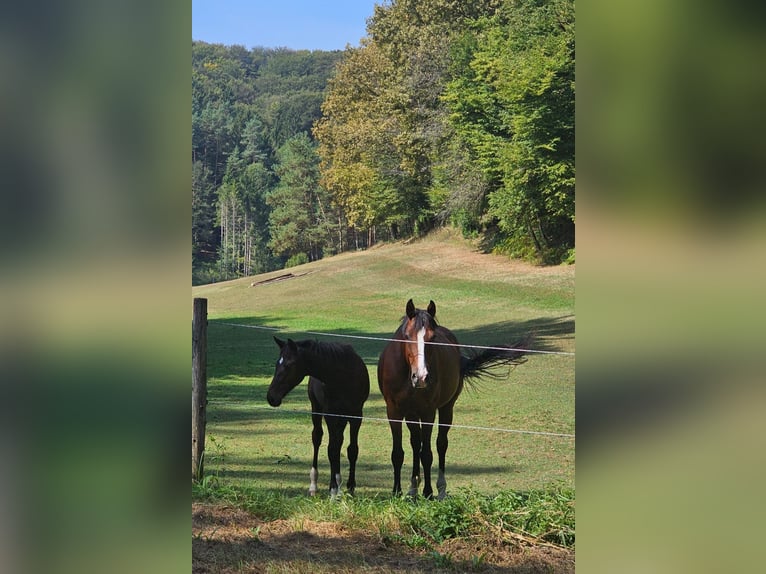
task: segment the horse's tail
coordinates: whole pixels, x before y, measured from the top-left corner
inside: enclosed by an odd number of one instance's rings
[[[470,383],[472,379],[484,377],[499,379],[506,377],[509,372],[497,370],[501,367],[507,367],[512,368],[526,361],[527,350],[533,336],[529,336],[511,345],[498,345],[483,349],[469,350],[468,355],[461,355],[461,373],[464,379]]]

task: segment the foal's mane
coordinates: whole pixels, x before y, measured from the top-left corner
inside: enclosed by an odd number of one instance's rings
[[[339,343],[326,342],[315,340],[304,340],[297,342],[298,347],[303,349],[313,354],[321,356],[330,359],[342,359],[357,354],[350,345]]]

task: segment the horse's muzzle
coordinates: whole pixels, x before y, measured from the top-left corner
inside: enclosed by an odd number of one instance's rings
[[[413,388],[418,389],[422,389],[427,388],[428,384],[428,376],[421,378],[415,374],[411,374],[411,381]]]
[[[276,407],[280,406],[281,402],[282,402],[281,399],[271,396],[271,394],[267,394],[267,401],[271,407]]]

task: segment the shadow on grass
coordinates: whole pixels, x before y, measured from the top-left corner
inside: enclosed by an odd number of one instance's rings
[[[258,383],[250,380],[238,380],[222,379],[215,380],[215,395],[211,397],[221,401],[238,402],[259,401],[266,402],[266,396],[267,386],[262,383]]]
[[[224,572],[245,570],[290,572],[294,571],[351,573],[356,572],[419,572],[430,571],[429,564],[421,554],[408,549],[402,545],[382,544],[380,536],[372,532],[340,530],[335,531],[324,526],[317,525],[286,532],[284,526],[266,524],[254,517],[239,514],[237,522],[243,522],[250,532],[258,532],[252,536],[228,536],[227,529],[231,520],[226,517],[208,519],[203,526],[195,514],[193,521],[192,554],[193,572]]]
[[[213,472],[221,477],[242,480],[254,485],[263,484],[283,484],[291,486],[281,489],[291,493],[304,495],[308,486],[310,465],[309,446],[306,455],[299,458],[292,458],[287,455],[272,455],[260,457],[227,457],[225,462]],[[369,457],[360,457],[357,466],[357,485],[361,488],[370,488],[388,492],[393,481],[393,469],[390,463],[383,460],[375,462]],[[449,452],[445,473],[449,482],[451,478],[474,478],[499,474],[514,474],[523,470],[521,466],[510,463],[506,464],[479,464],[469,461],[462,462],[449,459]],[[320,490],[328,488],[330,477],[329,463],[322,452],[318,467]],[[412,472],[411,459],[408,452],[402,471],[403,486],[407,486]],[[348,471],[348,461],[344,452],[341,458],[341,473],[345,482]],[[432,466],[432,484],[434,488],[437,475],[437,465]],[[375,485],[368,481],[367,476],[377,477]],[[376,483],[382,475],[386,477],[383,484]]]
[[[225,430],[226,434],[277,434],[280,432],[278,424],[272,424],[272,422],[277,420],[276,417],[262,416],[247,409],[235,409],[217,407],[209,409],[208,420],[214,422]],[[250,426],[238,428],[229,424],[250,423]],[[257,430],[253,430],[252,426],[256,426]]]

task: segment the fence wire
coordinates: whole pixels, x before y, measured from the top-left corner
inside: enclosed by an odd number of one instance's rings
[[[503,350],[510,350],[522,352],[530,354],[540,354],[570,356],[575,356],[573,352],[539,350],[507,347],[501,347],[474,345],[455,343],[448,343],[429,341],[424,342],[428,345],[434,345],[476,349]],[[356,335],[311,331],[291,331],[320,336],[379,341],[386,342],[394,342],[399,340],[390,338]],[[283,328],[275,327],[250,325],[226,322],[218,322],[215,324],[238,327],[273,331],[275,332],[290,331]]]
[[[509,429],[497,427],[490,427],[456,424],[444,424],[435,422],[409,421],[405,419],[391,419],[383,417],[376,417],[349,415],[344,415],[320,412],[280,408],[270,407],[258,405],[253,405],[248,408],[253,408],[271,411],[278,415],[282,413],[287,414],[312,415],[328,416],[340,418],[353,419],[358,419],[364,421],[369,421],[390,423],[392,422],[405,424],[409,423],[407,422],[436,427],[444,427],[461,429],[510,433],[568,438],[575,438],[574,434],[543,431],[537,431],[517,429]],[[216,404],[225,405],[230,403],[221,402]]]

